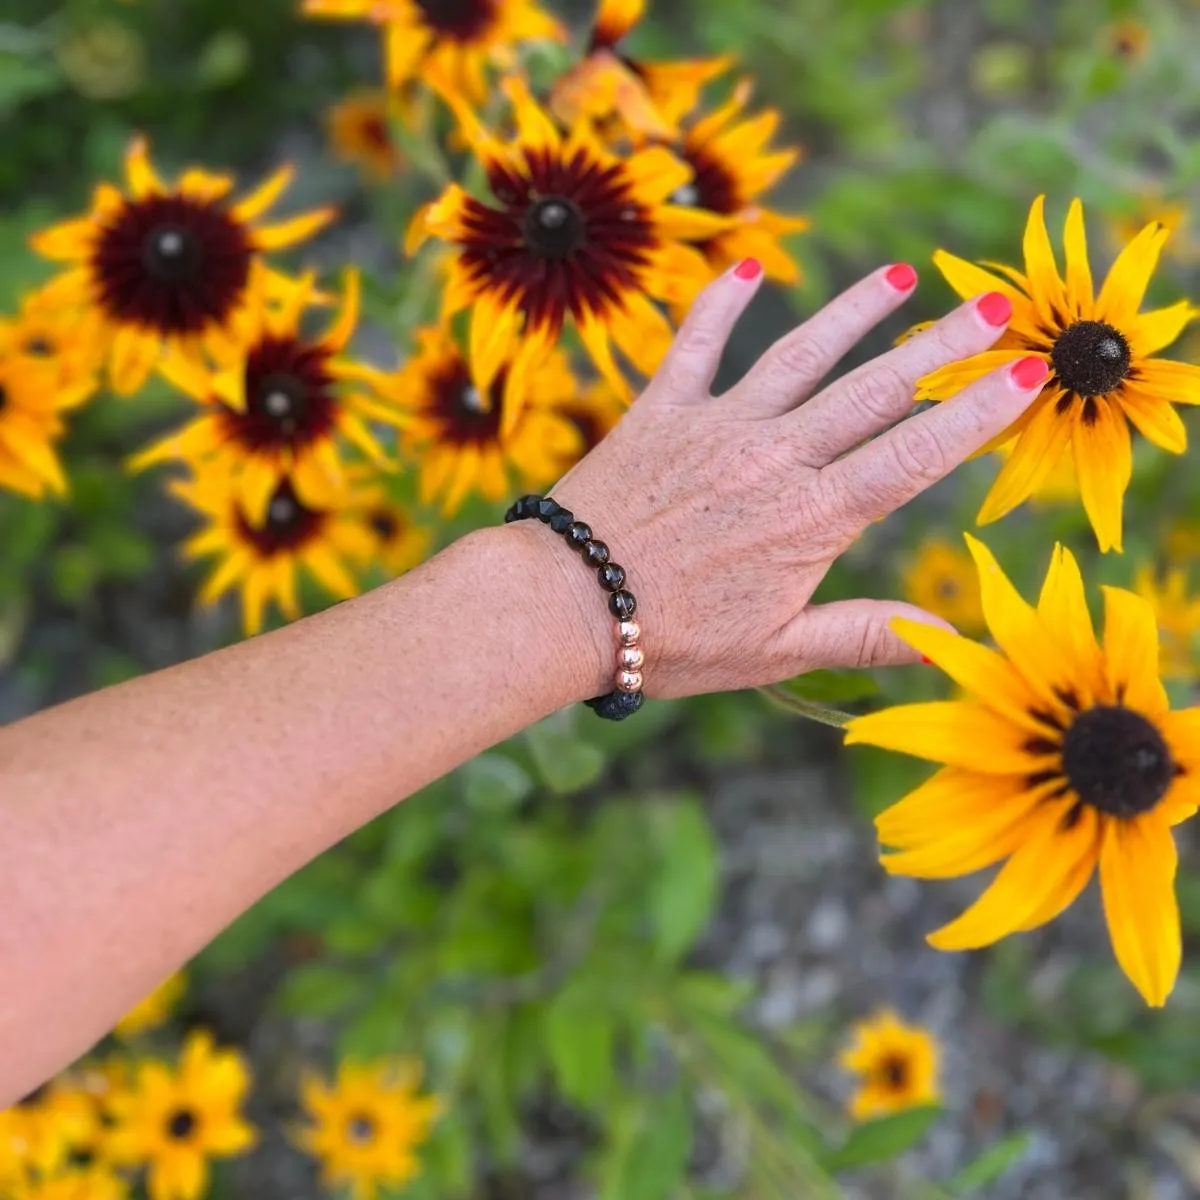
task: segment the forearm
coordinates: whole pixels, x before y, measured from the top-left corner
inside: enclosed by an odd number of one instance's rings
[[[0,977],[0,1108],[88,1047],[135,1002],[275,884],[356,828],[431,780],[557,708],[602,689],[602,643],[579,624],[586,606],[560,568],[545,530],[510,528],[471,536],[403,579],[283,630],[40,714],[0,731]],[[607,630],[598,596],[591,621]]]

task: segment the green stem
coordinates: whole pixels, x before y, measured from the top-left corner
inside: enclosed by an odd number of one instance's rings
[[[793,695],[780,685],[768,685],[758,689],[764,696],[778,706],[815,722],[839,729],[844,728],[853,718],[852,714],[802,699]]]

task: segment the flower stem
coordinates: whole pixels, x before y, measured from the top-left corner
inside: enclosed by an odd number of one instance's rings
[[[815,722],[839,729],[844,728],[853,718],[851,714],[810,701],[804,700],[790,693],[780,685],[769,685],[757,689],[766,697],[778,706]]]

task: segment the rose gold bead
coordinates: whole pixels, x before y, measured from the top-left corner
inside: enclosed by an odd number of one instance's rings
[[[636,645],[622,647],[618,653],[618,662],[620,667],[629,671],[640,671],[646,661],[643,651]]]
[[[620,691],[630,693],[642,690],[644,680],[641,671],[627,671],[623,670],[618,672],[616,679],[617,687]]]
[[[627,646],[633,645],[639,641],[641,634],[641,629],[639,623],[633,620],[627,620],[618,622],[617,631],[618,637],[622,645]]]

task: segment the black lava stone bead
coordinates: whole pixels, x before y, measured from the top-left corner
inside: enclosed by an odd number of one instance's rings
[[[644,694],[640,691],[629,693],[614,691],[608,694],[585,701],[587,705],[602,718],[614,721],[623,720],[637,712],[644,702]]]

